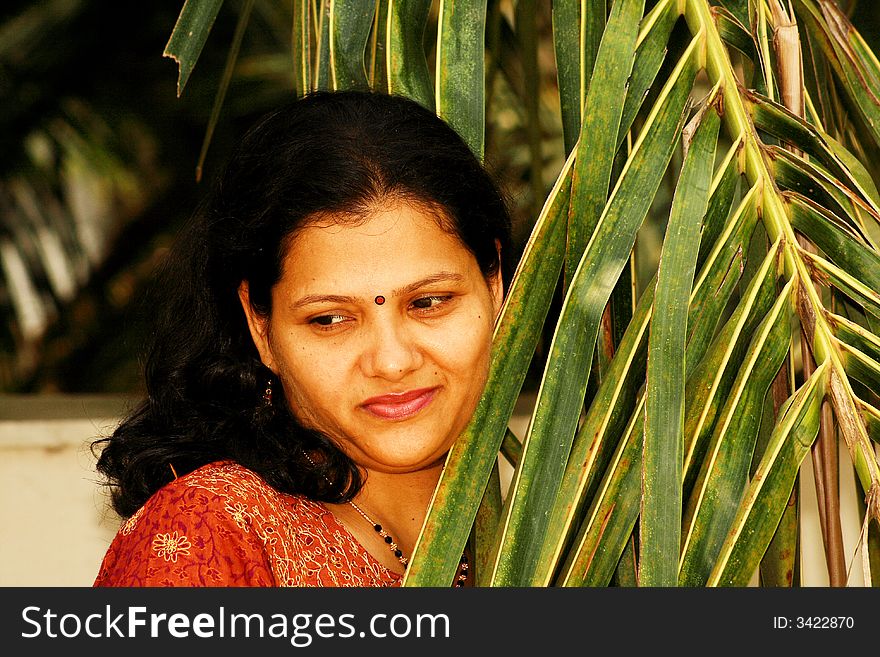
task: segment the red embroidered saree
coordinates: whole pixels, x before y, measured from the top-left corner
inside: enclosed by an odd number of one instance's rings
[[[279,493],[248,469],[231,462],[214,462],[174,480],[158,491],[122,526],[108,549],[94,586],[316,586],[383,587],[400,585],[401,577],[380,564],[323,505],[303,497]]]

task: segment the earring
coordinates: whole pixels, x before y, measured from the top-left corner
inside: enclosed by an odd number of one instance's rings
[[[263,398],[265,406],[272,406],[272,379],[268,378],[266,382],[266,387],[263,394]]]

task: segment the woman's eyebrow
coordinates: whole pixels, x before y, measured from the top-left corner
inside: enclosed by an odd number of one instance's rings
[[[464,276],[458,273],[444,271],[424,278],[393,291],[393,296],[399,296],[408,294],[414,292],[420,288],[431,284],[443,282],[463,282]]]
[[[443,271],[418,280],[395,290],[391,294],[391,296],[400,296],[409,294],[425,286],[436,283],[447,282],[461,282],[466,278],[459,273]],[[358,297],[338,295],[313,294],[315,295],[308,295],[299,299],[291,305],[291,309],[297,309],[306,305],[320,302],[346,304],[349,303],[362,303],[364,300]]]
[[[291,304],[290,308],[294,310],[310,304],[322,302],[345,304],[359,301],[359,299],[354,297],[335,295],[327,295],[317,294],[303,297]]]

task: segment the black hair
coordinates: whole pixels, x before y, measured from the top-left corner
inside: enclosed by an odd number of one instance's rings
[[[512,271],[510,217],[500,190],[460,136],[435,114],[406,98],[366,92],[315,92],[268,113],[245,134],[202,204],[177,240],[158,275],[155,325],[145,361],[146,397],[110,436],[95,441],[92,448],[101,452],[96,466],[111,488],[113,508],[123,517],[130,516],[156,491],[171,480],[212,461],[231,459],[250,469],[279,491],[302,494],[319,501],[342,502],[352,498],[363,483],[358,467],[327,437],[298,423],[280,393],[268,404],[262,399],[268,380],[281,387],[271,371],[262,364],[249,332],[237,289],[247,280],[252,308],[263,316],[271,312],[271,289],[279,280],[288,238],[312,219],[330,215],[363,219],[378,204],[397,199],[433,208],[442,226],[469,248],[486,278],[499,272],[505,285]]]

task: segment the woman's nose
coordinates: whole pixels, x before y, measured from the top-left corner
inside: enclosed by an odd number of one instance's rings
[[[423,357],[416,340],[403,322],[388,320],[373,323],[371,328],[363,356],[363,367],[365,374],[394,381],[402,379],[409,373],[421,366]]]

